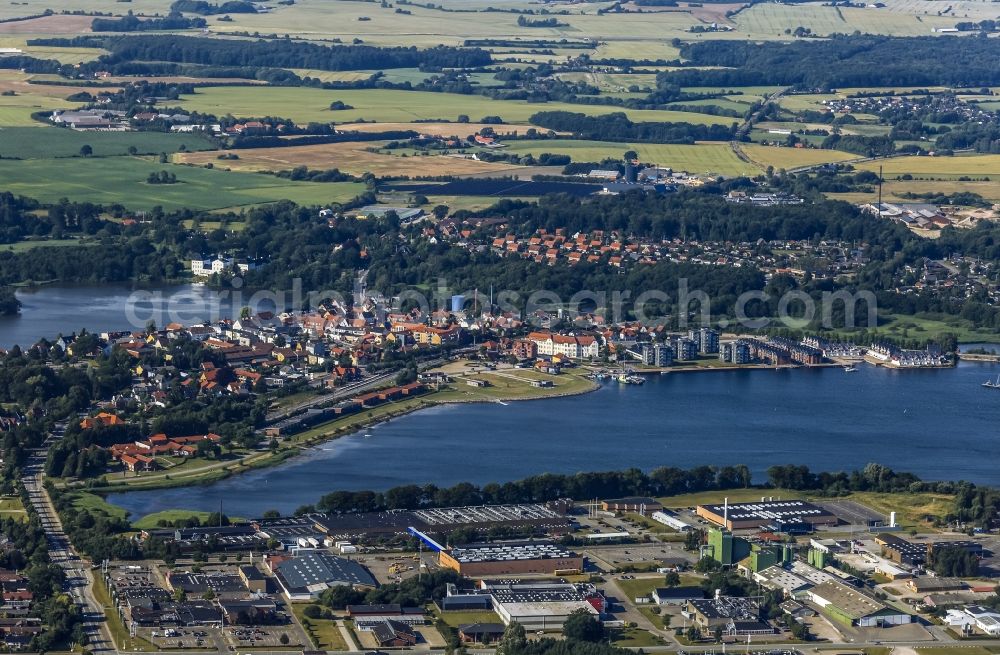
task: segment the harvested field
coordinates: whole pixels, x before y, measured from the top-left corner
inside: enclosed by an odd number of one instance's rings
[[[487,127],[492,128],[499,134],[515,133],[522,134],[534,127],[526,124],[509,124],[497,125],[478,123],[456,123],[452,122],[432,123],[353,123],[337,125],[339,131],[351,131],[367,133],[393,131],[404,131],[411,130],[423,134],[442,137],[456,136],[462,138],[478,132]]]
[[[91,32],[90,26],[93,20],[93,16],[83,16],[55,14],[48,16],[19,21],[0,23],[0,34],[73,34],[87,32]]]
[[[339,169],[343,172],[358,175],[369,172],[379,176],[391,176],[406,175],[413,176],[466,175],[518,170],[516,165],[484,162],[446,155],[413,156],[407,157],[371,152],[366,149],[379,146],[381,142],[351,142],[343,143],[270,148],[241,149],[230,152],[239,156],[238,160],[219,161],[219,153],[215,151],[210,152],[177,154],[175,158],[185,163],[202,165],[212,163],[217,166],[242,171],[287,170],[300,166],[305,166],[313,170]]]

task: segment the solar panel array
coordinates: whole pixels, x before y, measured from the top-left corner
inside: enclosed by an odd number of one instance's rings
[[[457,561],[463,563],[501,561],[513,561],[567,558],[573,556],[568,550],[552,542],[517,542],[513,543],[470,545],[453,549],[449,554]]]
[[[530,520],[553,519],[561,518],[560,514],[542,504],[515,504],[507,505],[471,506],[461,507],[416,510],[412,513],[422,519],[429,525],[445,525],[502,522]]]
[[[784,521],[804,520],[808,517],[829,516],[829,512],[814,505],[803,501],[769,501],[761,503],[744,503],[732,504],[728,506],[728,518],[732,521],[739,521],[753,519],[762,519]],[[720,516],[725,514],[726,510],[724,505],[712,505],[709,509]]]

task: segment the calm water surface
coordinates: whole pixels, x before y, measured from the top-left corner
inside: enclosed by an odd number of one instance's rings
[[[220,318],[232,318],[247,303],[241,299],[234,300],[228,293],[221,294],[204,286],[186,285],[135,288],[125,285],[103,285],[99,286],[46,286],[35,289],[18,291],[17,296],[22,303],[21,315],[13,317],[0,317],[0,348],[9,348],[16,344],[26,348],[43,337],[51,339],[61,334],[66,335],[84,328],[91,332],[143,329],[151,319],[160,327],[174,321],[186,324],[193,324]]]
[[[406,483],[449,485],[466,480],[478,483],[512,480],[543,472],[566,473],[639,467],[748,464],[759,482],[769,466],[779,463],[805,464],[816,470],[853,470],[873,460],[930,479],[966,480],[1000,485],[996,454],[1000,439],[1000,390],[981,388],[981,383],[1000,374],[1000,364],[964,363],[950,370],[892,371],[864,365],[855,373],[844,373],[840,368],[719,372],[654,376],[642,387],[607,385],[594,393],[573,397],[515,403],[442,406],[422,411],[318,447],[284,464],[204,486],[110,495],[109,499],[137,516],[169,508],[217,510],[220,502],[230,515],[255,516],[270,508],[287,513],[335,489],[384,489]]]

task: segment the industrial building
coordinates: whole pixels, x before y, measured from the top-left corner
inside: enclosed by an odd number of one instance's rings
[[[966,552],[981,555],[984,548],[980,542],[966,540],[927,542],[912,542],[890,533],[884,533],[876,536],[875,541],[881,547],[883,556],[897,563],[912,566],[921,566],[933,561],[935,552],[945,549],[960,549]]]
[[[774,628],[760,618],[760,604],[758,598],[729,597],[717,595],[713,598],[692,600],[687,603],[686,614],[703,630],[721,629],[724,635],[739,636],[771,634],[775,632]]]
[[[583,610],[597,618],[599,614],[598,606],[603,606],[603,598],[588,599],[586,592],[571,584],[511,584],[509,585],[495,585],[488,591],[493,599],[493,609],[501,618],[506,626],[515,621],[529,631],[540,630],[552,631],[561,629],[566,619],[576,611]]]
[[[539,534],[563,534],[573,531],[573,522],[566,514],[572,503],[558,501],[545,504],[515,504],[426,509],[422,510],[398,510],[352,514],[313,515],[307,518],[323,536],[336,539],[373,538],[407,534],[410,527],[426,533],[445,535],[455,530],[473,528],[485,532],[492,528],[506,528]],[[260,524],[261,531],[267,531],[267,524]]]
[[[701,587],[695,586],[680,586],[678,587],[656,588],[651,594],[652,601],[659,605],[683,605],[690,601],[704,598],[704,593]]]
[[[649,497],[627,497],[618,499],[602,500],[601,505],[603,511],[618,512],[636,512],[644,515],[650,512],[655,512],[663,509],[662,504],[658,501]]]
[[[812,587],[813,583],[801,576],[780,566],[772,566],[752,574],[753,579],[764,588],[775,590],[782,590],[786,596],[794,598],[799,597],[804,592]]]
[[[684,522],[674,514],[663,510],[653,512],[650,516],[650,518],[679,532],[686,532],[691,530],[691,526]]]
[[[700,505],[695,509],[698,516],[710,522],[729,530],[750,529],[771,529],[777,531],[785,531],[791,528],[806,527],[810,529],[824,525],[833,526],[838,524],[838,518],[827,510],[801,500],[763,500],[759,502],[727,504]]]
[[[338,586],[350,586],[356,588],[374,588],[378,585],[371,573],[362,565],[354,561],[335,556],[325,551],[302,551],[295,557],[275,556],[267,557],[265,562],[275,576],[280,587],[289,600],[309,600],[316,597],[325,589]]]
[[[442,568],[450,568],[465,576],[476,577],[503,575],[543,574],[554,575],[577,573],[584,570],[584,558],[550,541],[516,541],[465,545],[448,550],[439,549],[439,563]]]
[[[829,617],[845,625],[860,627],[884,627],[911,623],[913,619],[912,615],[884,604],[854,588],[839,582],[826,582],[810,589],[808,593],[811,600],[822,608]]]

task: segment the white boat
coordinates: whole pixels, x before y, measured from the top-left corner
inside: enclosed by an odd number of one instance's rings
[[[848,372],[849,373],[858,371],[856,367],[852,365],[849,365],[844,367],[844,372]]]
[[[1000,377],[999,375],[996,381],[988,380],[982,384],[983,387],[992,388],[1000,388]]]

